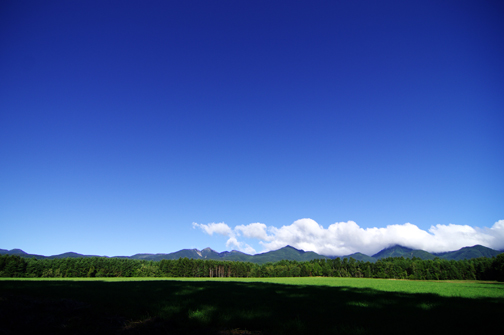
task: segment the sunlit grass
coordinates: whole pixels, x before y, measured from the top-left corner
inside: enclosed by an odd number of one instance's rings
[[[134,278],[0,278],[0,281],[4,280],[37,281],[46,281],[50,282],[59,281],[92,282],[125,282],[164,281],[201,282],[227,282],[250,283],[270,283],[274,284],[340,287],[363,288],[369,288],[375,290],[389,292],[422,293],[433,293],[448,297],[463,297],[467,298],[480,297],[500,297],[504,298],[504,283],[489,281],[431,281],[355,278],[323,277],[296,277],[274,278],[165,278],[167,277],[157,278],[150,277],[140,278],[136,277]],[[194,291],[201,290],[201,287],[193,286],[176,293],[181,295],[194,293]]]

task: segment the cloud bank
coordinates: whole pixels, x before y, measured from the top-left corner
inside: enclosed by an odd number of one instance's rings
[[[204,224],[193,223],[193,228],[198,228],[210,235],[217,233],[228,237],[226,245],[247,253],[257,253],[252,247],[239,239],[245,238],[258,239],[265,251],[276,250],[287,245],[300,249],[330,256],[343,256],[357,252],[372,255],[387,247],[397,244],[412,248],[433,252],[453,251],[468,246],[479,244],[493,249],[500,250],[504,249],[504,220],[499,220],[490,228],[479,228],[466,225],[440,225],[431,226],[427,232],[410,223],[399,225],[390,225],[383,228],[362,228],[352,221],[334,223],[326,229],[310,218],[305,218],[296,221],[289,225],[278,228],[260,223],[253,223],[232,228],[223,222]]]

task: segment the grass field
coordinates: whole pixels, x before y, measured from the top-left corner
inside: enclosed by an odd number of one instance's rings
[[[455,334],[475,332],[494,332],[495,326],[499,327],[504,310],[504,283],[486,282],[449,282],[340,278],[193,279],[171,278],[123,278],[101,279],[35,279],[0,279],[0,334],[42,333],[61,334],[88,334],[92,333],[125,334],[395,334],[403,333],[414,334]]]

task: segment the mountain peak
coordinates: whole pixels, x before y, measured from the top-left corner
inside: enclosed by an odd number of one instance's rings
[[[295,250],[295,251],[304,253],[306,251],[299,249],[298,249],[292,246],[288,245],[287,245],[284,247],[280,249],[290,249]]]
[[[382,250],[398,249],[407,250],[414,250],[408,247],[402,246],[404,245],[394,244],[396,245],[392,245]]]
[[[413,249],[409,248],[397,244],[388,247],[384,249],[373,255],[372,256],[372,257],[380,259],[381,258],[406,256],[406,257],[410,256],[410,253],[413,252]]]
[[[11,254],[25,254],[27,253],[20,249],[13,249],[8,252]]]

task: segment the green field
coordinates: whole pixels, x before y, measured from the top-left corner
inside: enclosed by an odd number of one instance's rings
[[[311,278],[196,279],[168,278],[61,279],[0,279],[0,334],[34,333],[73,334],[105,333],[110,334],[378,334],[403,333],[414,334],[439,333],[448,334],[492,332],[494,327],[500,325],[504,309],[504,283],[490,282],[447,282],[315,277]]]

